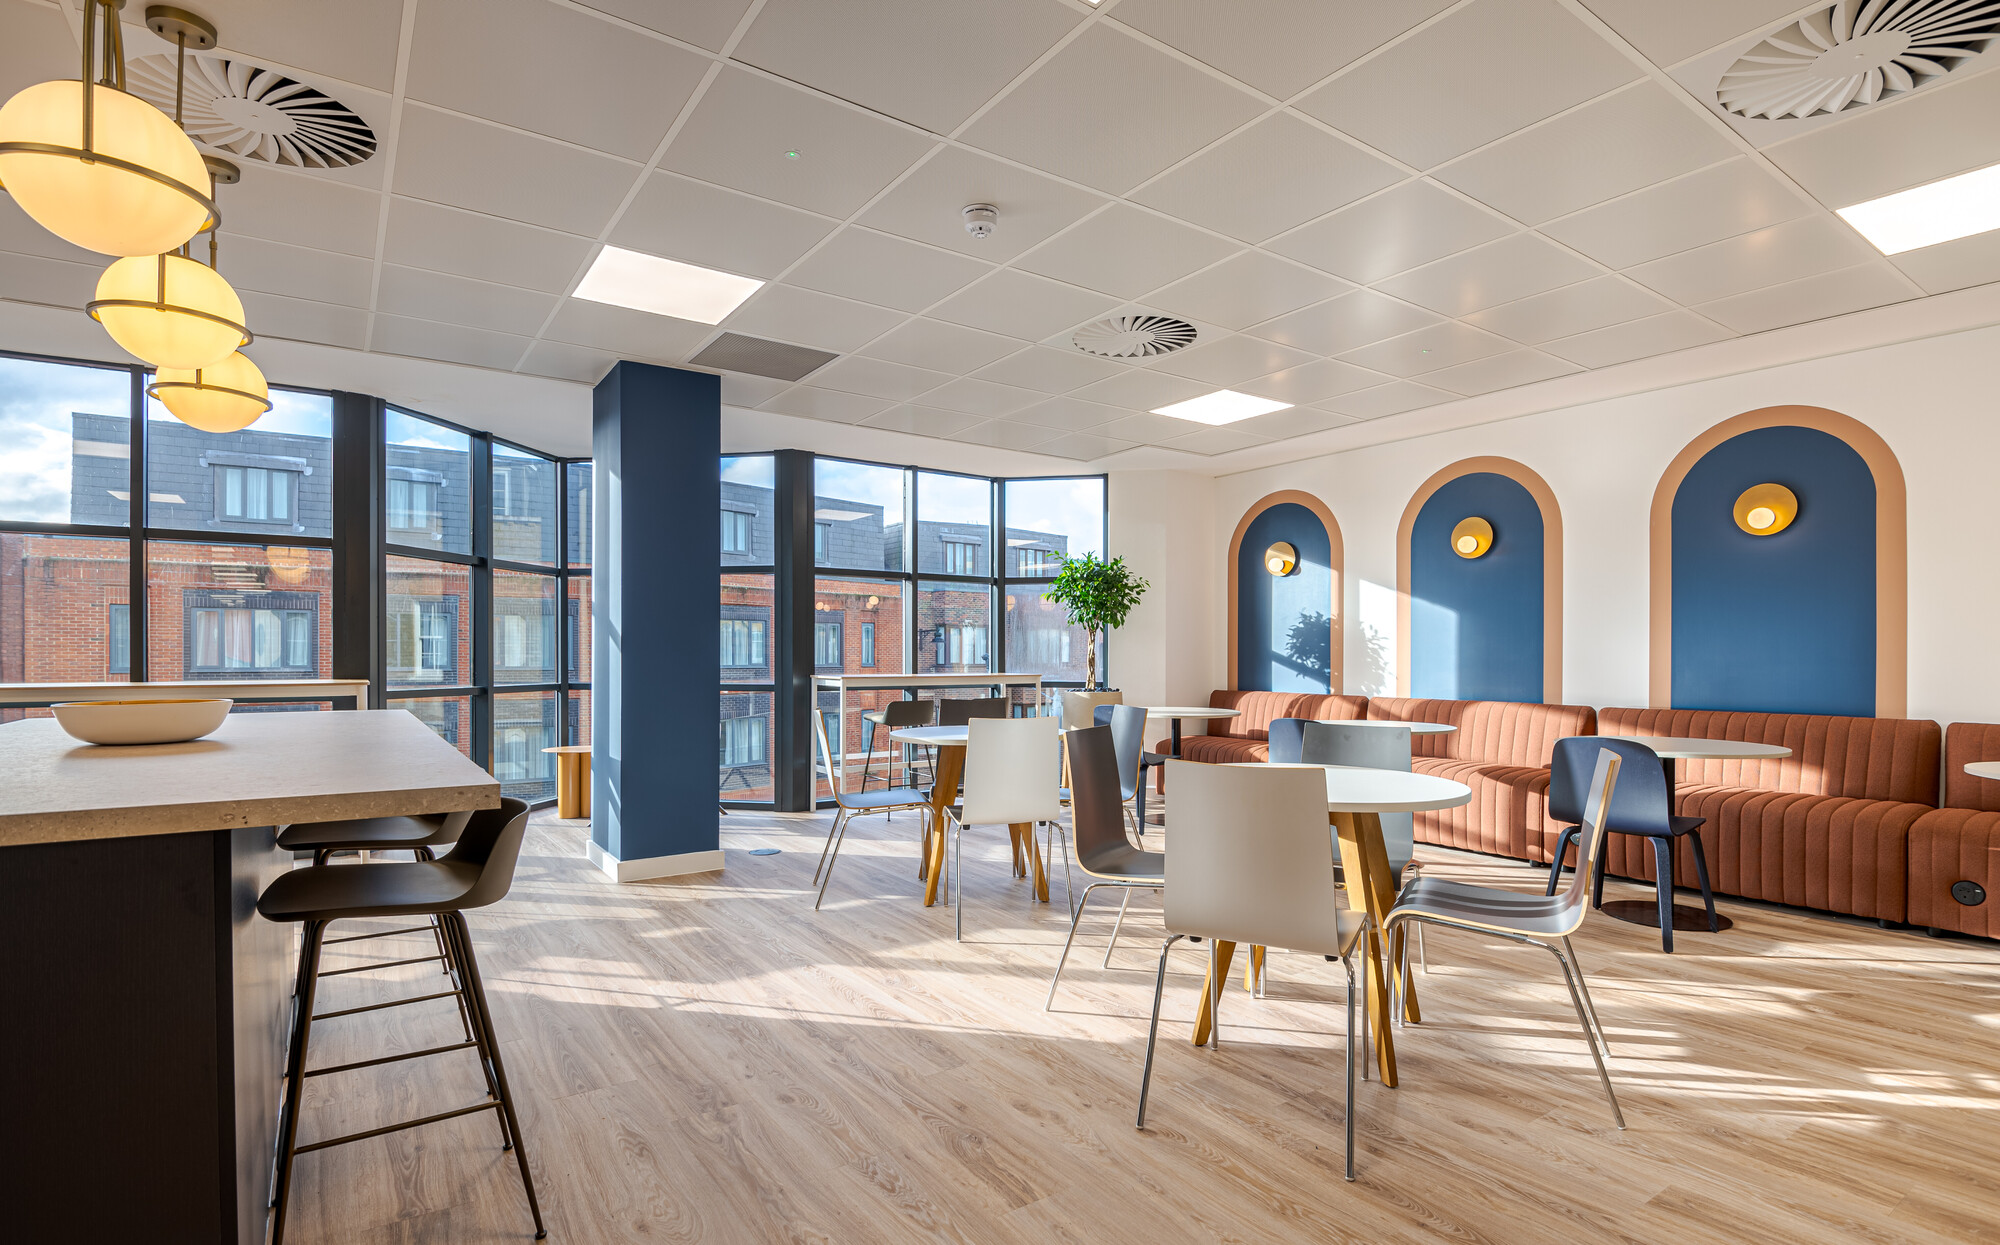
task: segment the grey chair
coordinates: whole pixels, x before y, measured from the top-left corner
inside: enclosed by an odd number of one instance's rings
[[[938,711],[938,724],[944,726],[962,726],[977,718],[1004,718],[1009,716],[1009,702],[1006,696],[974,699],[942,699],[936,702]]]
[[[824,779],[831,789],[837,808],[836,816],[831,826],[813,880],[819,884],[813,909],[819,909],[832,874],[849,820],[856,814],[879,813],[886,815],[896,809],[910,809],[920,812],[920,828],[926,842],[932,831],[931,821],[932,805],[923,791],[908,787],[849,793],[844,790],[844,763],[830,749],[827,721],[831,714],[825,709],[815,709],[813,716],[815,739],[814,771],[816,780]]]
[[[935,701],[905,699],[890,702],[879,710],[864,712],[861,717],[869,726],[863,767],[860,777],[860,789],[865,793],[872,778],[872,766],[878,729],[894,730],[931,725],[935,711]],[[879,780],[893,787],[894,758],[900,751],[904,765],[904,786],[910,785],[909,748],[892,742],[891,758],[885,765],[885,772]]]
[[[1450,881],[1430,876],[1418,877],[1405,886],[1383,921],[1385,933],[1392,933],[1404,924],[1435,925],[1495,936],[1549,950],[1561,966],[1578,1019],[1618,1127],[1626,1127],[1604,1063],[1610,1049],[1570,939],[1589,911],[1588,890],[1591,868],[1604,845],[1608,813],[1620,776],[1621,757],[1609,748],[1598,749],[1583,820],[1584,830],[1579,846],[1579,867],[1561,896],[1536,896],[1506,889]],[[1394,979],[1399,996],[1390,1006],[1389,1015],[1400,1015],[1401,974]]]
[[[1124,759],[1118,755],[1114,726],[1104,725],[1070,731],[1066,736],[1071,766],[1073,835],[1078,866],[1092,878],[1076,904],[1068,937],[1053,976],[1044,1010],[1052,1007],[1060,976],[1072,946],[1083,910],[1094,890],[1106,887],[1122,888],[1128,901],[1133,888],[1158,889],[1165,885],[1165,854],[1135,847],[1126,834],[1123,812]],[[1126,911],[1122,905],[1112,936],[1113,945]],[[1144,710],[1128,708],[1143,720]],[[1113,707],[1099,707],[1100,714]]]
[[[1142,841],[1145,830],[1144,814],[1145,792],[1142,767],[1144,755],[1144,734],[1147,717],[1145,709],[1133,706],[1101,704],[1094,708],[1094,726],[1110,726],[1115,749],[1117,773],[1122,802],[1128,807],[1136,806],[1136,830]]]
[[[1595,750],[1609,750],[1618,754],[1626,766],[1608,814],[1607,831],[1650,838],[1654,846],[1656,896],[1663,950],[1673,951],[1673,860],[1675,840],[1686,838],[1690,845],[1710,931],[1715,932],[1718,924],[1699,827],[1706,819],[1673,815],[1662,759],[1646,745],[1618,737],[1582,736],[1558,740],[1553,751],[1548,806],[1550,819],[1565,824],[1555,848],[1546,893],[1553,896],[1564,858],[1578,834],[1586,805],[1585,774]],[[1592,906],[1601,908],[1606,855],[1597,855],[1592,882]]]
[[[1411,772],[1411,734],[1407,727],[1377,726],[1350,723],[1309,721],[1303,724],[1300,760],[1307,764],[1336,765]],[[1413,813],[1380,813],[1379,817],[1393,886],[1401,888],[1405,871],[1414,857],[1414,832]]]
[[[1302,759],[1303,732],[1310,720],[1293,718],[1280,718],[1272,721],[1268,728],[1268,754],[1266,759],[1272,763],[1286,764],[1299,763]]]

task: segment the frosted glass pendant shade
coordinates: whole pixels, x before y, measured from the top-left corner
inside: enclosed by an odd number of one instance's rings
[[[185,423],[206,433],[234,432],[250,425],[271,407],[265,377],[253,362],[237,351],[210,367],[193,370],[160,368],[147,392]]]
[[[122,348],[156,367],[190,370],[215,364],[252,340],[241,301],[225,279],[208,266],[178,254],[119,259],[104,271],[88,309]]]

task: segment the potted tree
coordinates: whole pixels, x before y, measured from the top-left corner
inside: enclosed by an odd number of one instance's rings
[[[1066,608],[1070,625],[1084,627],[1088,636],[1087,651],[1086,688],[1101,691],[1097,662],[1099,632],[1121,627],[1150,584],[1129,569],[1121,557],[1104,560],[1091,553],[1065,559],[1061,570],[1043,597]]]

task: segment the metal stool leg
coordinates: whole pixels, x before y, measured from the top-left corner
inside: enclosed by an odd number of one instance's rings
[[[290,1186],[295,1164],[298,1128],[302,1104],[305,1067],[325,922],[305,922],[295,998],[297,1010],[287,1057],[286,1094],[282,1104],[277,1151],[278,1161],[274,1183],[272,1245],[283,1245]]]
[[[514,1142],[513,1147],[536,1229],[535,1240],[545,1239],[547,1235],[535,1191],[512,1095],[507,1082],[489,1007],[478,970],[469,928],[461,912],[453,912],[444,917],[455,935],[472,1006],[485,1038],[485,1054],[498,1089],[501,1111]]]

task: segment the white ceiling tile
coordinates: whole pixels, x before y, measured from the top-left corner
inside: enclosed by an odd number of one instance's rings
[[[374,255],[381,194],[314,176],[253,167],[252,162],[242,160],[242,182],[222,188],[216,199],[224,218],[224,239],[246,236],[369,257]]]
[[[572,344],[589,346],[643,361],[677,363],[714,332],[713,327],[674,318],[574,298],[566,300],[551,322],[544,336]]]
[[[1529,345],[1662,313],[1672,308],[1665,299],[1618,277],[1607,276],[1584,281],[1465,316],[1465,322]]]
[[[1433,174],[1437,179],[1525,223],[1536,224],[1729,158],[1737,149],[1705,119],[1657,83],[1648,80],[1485,148]]]
[[[1653,0],[1583,0],[1593,12],[1657,64],[1667,66],[1714,47],[1758,33],[1799,10],[1798,0],[1679,0],[1668,6]]]
[[[1446,321],[1409,334],[1375,343],[1347,353],[1341,358],[1354,364],[1397,376],[1408,377],[1499,353],[1514,348],[1514,343],[1456,321]]]
[[[42,81],[78,77],[78,44],[65,17],[66,10],[50,5],[11,0],[0,3],[0,27],[5,29],[8,37],[0,47],[0,100],[10,99],[17,92]]]
[[[374,276],[372,262],[362,257],[244,237],[225,237],[219,256],[218,269],[239,290],[256,290],[317,301],[367,308]]]
[[[1260,251],[1247,251],[1159,290],[1147,300],[1174,314],[1193,317],[1234,329],[1241,329],[1327,299],[1349,288],[1346,282]]]
[[[1329,410],[1363,420],[1383,417],[1455,400],[1456,395],[1411,381],[1400,380],[1384,385],[1331,399],[1319,405]]]
[[[1285,369],[1233,387],[1250,394],[1295,404],[1311,403],[1382,384],[1392,378],[1384,374],[1333,359],[1321,359]]]
[[[393,265],[383,265],[375,309],[380,312],[525,336],[536,336],[559,299],[554,295]]]
[[[1072,431],[1096,428],[1131,413],[1124,409],[1067,397],[1050,398],[1015,412],[1009,417],[1016,422]]]
[[[1554,0],[1477,0],[1332,81],[1300,102],[1299,108],[1418,168],[1428,168],[1638,77],[1640,70]]]
[[[630,164],[559,143],[459,117],[411,103],[403,109],[393,187],[400,194],[587,236],[599,234],[635,180],[639,170]]]
[[[765,200],[662,171],[649,177],[607,239],[612,245],[707,267],[769,279],[778,275],[836,227],[838,222]]]
[[[1589,263],[1532,233],[1521,233],[1461,253],[1378,283],[1380,290],[1447,315],[1462,315],[1590,278],[1599,271]]]
[[[958,374],[973,371],[1017,351],[1027,345],[1023,341],[939,321],[919,317],[910,320],[865,348],[865,353],[876,358]]]
[[[880,398],[806,385],[796,385],[764,403],[760,409],[793,415],[844,423],[858,423],[888,408],[893,403]]]
[[[936,318],[1034,342],[1103,315],[1119,304],[1110,296],[1011,269],[999,269],[936,306],[928,313]]]
[[[1890,261],[1910,276],[1929,293],[1939,293],[2000,280],[2000,229],[1906,252],[1890,257]]]
[[[1134,193],[1132,198],[1176,217],[1251,242],[1258,242],[1403,179],[1403,173],[1395,166],[1287,112],[1278,112],[1227,138]]]
[[[1738,158],[1637,192],[1540,226],[1540,231],[1611,267],[1620,269],[1806,215],[1813,207],[1782,182],[1747,158]]]
[[[1521,349],[1429,373],[1424,378],[1427,384],[1468,396],[1491,392],[1577,372],[1581,369],[1568,361],[1533,350]]]
[[[1110,378],[1128,370],[1124,365],[1068,349],[1034,346],[981,369],[974,374],[977,378],[1034,389],[1044,393],[1064,393],[1090,383]]]
[[[1237,244],[1154,214],[1121,203],[1099,213],[1019,259],[1015,267],[1123,298],[1134,298],[1238,251]]]
[[[740,373],[724,372],[721,376],[721,393],[723,404],[749,408],[754,408],[776,396],[789,387],[789,382],[771,378]]]
[[[1151,368],[1221,387],[1234,387],[1247,380],[1311,362],[1313,355],[1267,340],[1231,333],[1149,361]]]
[[[905,401],[936,387],[953,378],[949,374],[861,356],[847,356],[827,364],[813,375],[814,384],[893,401]]]
[[[842,353],[854,350],[905,320],[903,313],[779,283],[765,286],[724,321],[730,331]]]
[[[1086,461],[1102,458],[1134,447],[1134,443],[1100,436],[1094,433],[1071,433],[1036,446],[1036,452]]]
[[[787,283],[910,312],[920,311],[991,270],[977,261],[857,227],[848,226],[786,276]]]
[[[99,266],[0,251],[0,298],[79,310],[92,299],[101,270]],[[246,290],[242,295],[247,311],[252,294]],[[253,322],[253,331],[261,331],[262,325]]]
[[[1207,428],[1159,443],[1165,448],[1208,456],[1231,452],[1269,443],[1271,438],[1254,434],[1233,426]]]
[[[953,435],[949,439],[1015,450],[1028,450],[1045,443],[1059,434],[1053,429],[1027,425],[1000,420],[987,422]]]
[[[967,143],[1068,179],[1120,194],[1262,112],[1259,100],[1106,24],[1087,29],[964,131]]]
[[[1131,369],[1122,375],[1079,388],[1068,395],[1078,399],[1139,411],[1150,411],[1212,392],[1215,386],[1147,370]]]
[[[593,244],[578,237],[408,199],[392,198],[383,254],[385,261],[561,294],[579,274]]]
[[[1082,14],[1054,0],[1015,0],[1001,14],[975,4],[917,0],[870,0],[863,4],[829,4],[822,0],[769,0],[733,52],[734,58],[938,133],[949,133],[1083,19]]]
[[[1695,310],[1745,334],[1836,316],[1916,297],[1890,264],[1880,260],[1698,305]]]
[[[1100,435],[1136,442],[1159,443],[1197,431],[1205,426],[1197,422],[1148,412],[1123,416],[1094,430]]]
[[[1640,358],[1650,357],[1706,344],[1733,336],[1731,332],[1687,310],[1677,309],[1663,314],[1588,332],[1543,344],[1542,349],[1588,368],[1601,368]]]
[[[528,337],[377,313],[373,321],[371,347],[374,351],[443,361],[493,369],[511,369],[524,353],[530,342]]]
[[[940,408],[990,418],[1006,416],[1043,400],[1045,395],[1036,391],[968,377],[960,377],[924,394],[924,403]]]
[[[944,437],[967,430],[981,422],[979,417],[955,411],[926,406],[900,405],[862,421],[866,426],[889,428],[906,433],[936,437]]]
[[[593,385],[600,381],[619,360],[614,354],[558,342],[538,341],[530,346],[520,365],[520,370],[525,373]],[[730,378],[726,375],[722,381],[726,390]],[[783,382],[772,382],[783,389]]]
[[[1856,111],[1796,139],[1766,147],[1767,155],[1828,207],[1836,209],[1977,168],[2000,163],[2000,127],[1992,122],[2000,113],[2000,73],[1988,72],[1915,92],[1900,100]]]
[[[245,290],[239,292],[253,331],[261,338],[278,338],[361,350],[367,345],[369,314],[363,309]],[[0,280],[0,289],[12,289],[12,280]],[[254,359],[257,347],[253,344],[248,350]]]
[[[578,0],[586,7],[622,18],[640,26],[717,51],[723,48],[752,0]]]
[[[292,66],[387,93],[394,87],[403,0],[347,0],[335,5],[299,3],[232,3],[204,6],[198,11],[217,20],[224,50],[258,60]],[[126,21],[135,27],[143,10],[126,9]]]
[[[1424,179],[1416,179],[1266,243],[1267,248],[1356,282],[1369,283],[1513,232],[1517,226]]]
[[[1439,322],[1442,318],[1436,314],[1371,290],[1359,290],[1256,326],[1251,332],[1259,336],[1317,353],[1336,354]]]
[[[407,97],[638,160],[648,160],[709,66],[708,58],[663,41],[640,37],[592,15],[539,0],[426,0],[417,7],[407,72]]]
[[[838,218],[846,218],[929,150],[934,140],[891,122],[733,66],[724,66],[662,158],[661,167]]]
[[[993,262],[1005,262],[1056,233],[1106,202],[1101,196],[964,148],[944,146],[864,212],[858,223]],[[977,202],[994,206],[1000,215],[993,233],[982,240],[966,232],[962,209]]]
[[[1115,11],[1116,19],[1279,99],[1288,98],[1447,7],[1453,0],[1238,0],[1224,5],[1208,0],[1121,0]]]
[[[1253,434],[1275,440],[1301,436],[1357,422],[1354,416],[1330,412],[1307,406],[1296,406],[1289,409],[1253,418],[1232,426]]]
[[[0,250],[101,268],[110,262],[109,258],[66,242],[38,224],[21,209],[11,195],[0,193]],[[237,239],[231,238],[230,252],[235,252]],[[231,280],[236,280],[232,265]],[[261,245],[253,241],[249,243],[253,247]],[[287,252],[296,248],[278,248]],[[15,3],[21,0],[0,0]]]
[[[1686,306],[1861,263],[1877,254],[1846,225],[1833,217],[1815,214],[1628,269],[1628,276]]]

